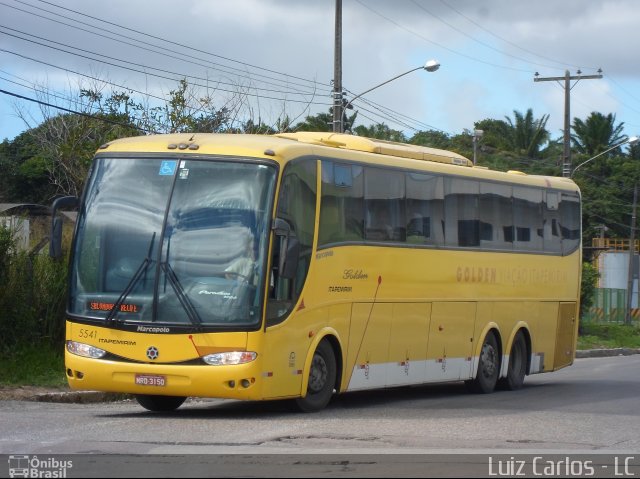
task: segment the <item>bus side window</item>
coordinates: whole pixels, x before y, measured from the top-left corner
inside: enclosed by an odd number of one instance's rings
[[[444,195],[442,187],[444,178],[426,174],[410,172],[406,174],[406,242],[411,244],[426,245],[442,244],[443,234],[444,229],[442,225]]]
[[[365,172],[365,237],[367,241],[382,242],[404,242],[406,238],[405,209],[405,173],[386,169],[366,167]]]
[[[323,160],[322,165],[322,192],[319,234],[319,246],[344,242],[362,242],[364,235],[364,203],[363,194],[364,180],[363,167],[356,165],[342,164],[327,160]]]

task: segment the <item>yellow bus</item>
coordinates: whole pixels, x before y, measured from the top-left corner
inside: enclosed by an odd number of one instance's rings
[[[325,408],[334,393],[450,381],[465,381],[472,390],[487,394],[497,387],[520,389],[526,375],[557,370],[574,362],[581,269],[580,191],[571,180],[475,168],[468,159],[448,151],[340,134],[307,132],[273,135],[178,134],[135,137],[106,143],[97,151],[80,204],[70,263],[70,290],[66,326],[66,375],[71,388],[132,393],[143,407],[153,411],[174,410],[189,396],[261,400],[290,399],[304,412]],[[59,235],[52,233],[52,249],[59,251]],[[54,210],[74,199],[60,199]]]

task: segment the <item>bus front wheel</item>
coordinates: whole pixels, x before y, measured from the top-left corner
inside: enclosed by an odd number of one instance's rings
[[[145,395],[136,395],[136,399],[139,404],[147,410],[155,412],[169,412],[174,410],[181,406],[186,399],[186,397],[169,396]]]
[[[322,341],[318,346],[313,356],[309,371],[308,385],[306,396],[295,400],[298,409],[304,412],[316,412],[324,408],[329,402],[333,394],[336,378],[336,359],[333,349],[328,341]]]
[[[485,339],[480,353],[478,369],[476,378],[465,383],[470,391],[476,393],[491,393],[495,388],[498,378],[500,370],[500,354],[496,338],[494,332],[489,332]]]

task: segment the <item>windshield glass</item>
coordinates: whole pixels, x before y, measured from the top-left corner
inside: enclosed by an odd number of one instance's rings
[[[106,321],[147,322],[179,325],[245,327],[255,326],[260,320],[264,286],[269,222],[276,172],[275,167],[247,162],[136,158],[102,158],[96,159],[78,225],[78,233],[72,266],[70,313]]]

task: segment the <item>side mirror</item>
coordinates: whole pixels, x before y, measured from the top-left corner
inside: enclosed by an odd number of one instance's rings
[[[300,246],[295,234],[292,230],[290,224],[285,220],[281,218],[276,218],[272,229],[276,237],[280,238],[280,249],[278,269],[280,278],[292,279],[296,276],[298,259]]]
[[[50,237],[50,242],[49,255],[53,258],[60,258],[62,255],[62,233],[63,219],[57,216],[57,211],[61,208],[77,206],[78,202],[78,198],[74,196],[68,196],[56,199],[53,203],[51,210],[52,219]]]

